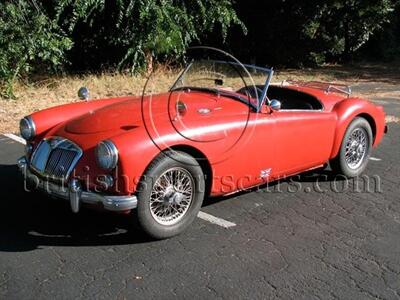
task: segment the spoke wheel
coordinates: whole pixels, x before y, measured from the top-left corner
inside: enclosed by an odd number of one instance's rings
[[[343,137],[339,152],[335,158],[330,160],[330,165],[334,173],[342,175],[348,178],[352,178],[361,175],[367,166],[372,147],[373,137],[371,126],[367,120],[361,117],[356,117],[349,125]]]
[[[194,182],[192,175],[187,170],[178,167],[174,167],[164,172],[156,181],[151,192],[149,205],[152,216],[160,225],[173,225],[180,221],[187,212],[193,200]]]
[[[168,151],[159,154],[151,163],[144,174],[137,188],[138,206],[134,212],[138,220],[140,227],[150,236],[156,239],[163,239],[178,235],[184,231],[196,218],[200,210],[205,194],[205,176],[201,167],[196,159],[186,153],[178,151]]]
[[[345,159],[347,164],[350,169],[355,169],[359,168],[361,164],[362,164],[367,152],[368,142],[368,136],[366,130],[362,128],[356,128],[352,132],[347,140],[345,151]]]

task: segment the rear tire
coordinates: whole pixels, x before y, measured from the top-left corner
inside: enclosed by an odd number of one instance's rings
[[[371,127],[367,120],[358,116],[351,122],[344,135],[338,155],[330,161],[330,166],[335,173],[343,175],[349,178],[359,176],[365,169],[368,163],[372,147],[373,136]]]
[[[186,153],[174,151],[170,151],[162,153],[151,163],[138,187],[138,206],[136,211],[138,222],[141,227],[147,234],[156,239],[165,239],[182,233],[195,219],[201,207],[205,193],[205,184],[204,175],[201,168],[196,160]]]

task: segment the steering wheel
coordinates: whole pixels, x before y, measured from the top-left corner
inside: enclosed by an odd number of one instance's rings
[[[258,87],[251,86],[247,87],[247,86],[238,90],[237,93],[243,94],[252,98],[256,99],[260,99],[262,96],[263,91]]]

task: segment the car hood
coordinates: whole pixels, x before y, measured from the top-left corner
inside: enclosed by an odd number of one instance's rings
[[[75,134],[87,134],[104,132],[137,127],[138,119],[140,115],[141,105],[140,99],[131,97],[133,98],[123,102],[112,104],[96,110],[90,111],[85,114],[66,123],[64,131]]]
[[[64,131],[73,134],[91,134],[109,132],[116,132],[122,130],[130,130],[142,126],[144,122],[156,120],[158,125],[164,122],[170,123],[177,116],[176,105],[177,101],[185,103],[186,108],[186,112],[181,118],[182,122],[188,124],[202,123],[201,120],[207,123],[220,122],[221,118],[230,117],[237,115],[246,115],[250,112],[248,106],[235,100],[210,94],[204,93],[191,92],[189,93],[167,93],[153,96],[143,97],[131,97],[126,100],[117,102],[95,110],[90,111],[80,116],[65,123],[63,127]]]

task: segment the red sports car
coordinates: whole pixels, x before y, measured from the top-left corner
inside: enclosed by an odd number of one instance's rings
[[[280,85],[270,85],[274,71],[264,68],[217,60],[196,60],[188,65],[168,92],[158,95],[116,98],[81,102],[59,106],[36,112],[22,119],[20,123],[21,136],[27,141],[25,156],[18,161],[29,187],[41,190],[54,197],[69,200],[73,212],[78,212],[82,204],[99,205],[108,210],[123,212],[133,211],[144,231],[156,239],[166,238],[181,233],[196,218],[205,197],[230,194],[242,190],[323,166],[329,162],[333,171],[348,177],[358,176],[366,167],[372,148],[378,145],[387,130],[383,108],[363,99],[350,97],[350,89],[341,85],[313,82],[285,82]],[[81,98],[88,98],[87,89],[80,89]]]

